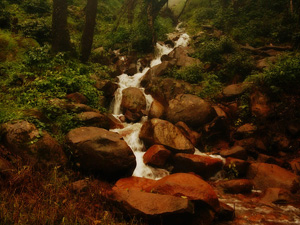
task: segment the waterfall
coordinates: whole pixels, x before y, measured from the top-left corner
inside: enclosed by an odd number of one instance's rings
[[[182,33],[179,38],[175,43],[175,47],[173,48],[163,44],[159,43],[156,44],[155,57],[151,62],[149,67],[145,68],[142,72],[135,73],[132,77],[126,74],[122,74],[118,76],[119,82],[119,87],[115,93],[115,97],[112,103],[112,107],[113,114],[117,119],[122,116],[121,111],[122,91],[129,87],[133,87],[140,88],[143,92],[145,96],[147,104],[146,110],[149,111],[153,99],[151,95],[146,95],[143,87],[142,89],[140,84],[143,77],[150,68],[160,64],[161,63],[161,56],[168,54],[176,47],[181,46],[187,46],[189,39],[188,34]],[[159,179],[170,174],[168,171],[163,169],[155,168],[145,165],[143,161],[143,156],[145,153],[145,147],[143,143],[139,138],[139,134],[142,126],[144,122],[148,119],[146,115],[137,123],[123,123],[124,127],[123,129],[116,129],[110,130],[120,134],[135,154],[136,158],[137,165],[133,173],[133,176],[142,177],[153,179]],[[138,70],[139,72],[140,67],[139,63],[137,63]]]

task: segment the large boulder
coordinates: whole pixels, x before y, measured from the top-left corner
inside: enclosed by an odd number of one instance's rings
[[[176,98],[169,101],[169,106],[166,111],[166,116],[168,121],[175,123],[181,121],[185,123],[191,127],[198,127],[206,123],[211,121],[216,115],[216,111],[212,108],[211,104],[205,101],[199,97],[194,95],[188,94],[181,94],[176,96]]]
[[[38,161],[42,161],[46,163],[55,163],[62,164],[66,163],[66,157],[62,148],[56,140],[50,136],[47,132],[37,128],[35,125],[30,123],[26,121],[18,121],[14,123],[6,123],[1,126],[0,131],[2,139],[4,146],[14,153],[22,158],[26,161],[28,160],[34,162]]]
[[[142,91],[138,88],[132,87],[131,87],[124,89],[122,92],[122,99],[121,106],[123,110],[123,112],[126,118],[127,119],[132,122],[136,122],[140,120],[143,115],[143,111],[146,110],[146,99]]]
[[[141,82],[142,87],[143,86],[146,86],[151,80],[154,77],[159,77],[163,75],[172,65],[168,62],[167,61],[163,61],[162,63],[155,66],[149,69],[144,76]]]
[[[193,172],[197,174],[206,179],[214,175],[219,171],[222,169],[223,163],[221,159],[215,158],[208,156],[179,153],[173,157],[174,163],[174,170],[178,172]]]
[[[95,173],[105,177],[119,177],[127,175],[131,175],[136,166],[136,162],[135,157],[131,149],[119,134],[105,130],[105,129],[94,127],[82,127],[71,130],[67,135],[66,138],[66,145],[75,161],[79,165],[82,170]]]
[[[196,132],[196,131],[191,130],[184,122],[181,121],[175,124],[175,126],[177,126],[183,134],[183,135],[189,139],[194,146],[197,146],[200,142],[201,134]]]
[[[94,112],[83,112],[77,115],[77,119],[85,126],[90,126],[103,128],[108,129],[110,128],[110,121],[107,117],[106,115],[100,113]]]
[[[182,134],[178,128],[171,123],[167,121],[155,118],[144,123],[141,129],[139,136],[145,143],[147,145],[151,146],[155,144],[162,145],[171,150],[177,152],[193,153],[194,151],[194,147],[190,141]]]
[[[177,173],[165,177],[159,180],[155,183],[146,188],[147,192],[157,193],[165,195],[169,195],[186,198],[195,201],[199,201],[206,204],[216,211],[219,211],[219,207],[220,207],[217,195],[216,194],[212,187],[198,176],[193,174],[183,173]]]
[[[189,49],[186,47],[178,46],[180,47],[177,47],[172,51],[168,54],[168,57],[169,61],[174,61],[176,66],[183,67],[191,66],[196,65],[200,63],[200,60],[189,56],[188,57]]]
[[[185,93],[195,93],[199,91],[200,87],[201,86],[196,86],[182,80],[178,80],[173,78],[155,77],[153,77],[150,82],[145,85],[145,93],[150,94],[156,99],[162,103],[167,104],[169,100],[170,100],[176,97],[177,95]]]
[[[254,163],[249,166],[247,174],[247,178],[253,180],[255,188],[259,189],[264,190],[268,188],[283,188],[288,190],[292,192],[295,192],[299,190],[300,184],[300,177],[293,173],[276,165],[264,163]]]
[[[148,193],[137,190],[126,190],[117,188],[113,188],[113,199],[119,204],[119,208],[123,210],[126,214],[145,217],[149,219],[153,218],[153,217],[177,214],[189,213],[190,214],[194,213],[194,206],[192,202],[187,199],[168,195],[164,195],[152,193]]]
[[[136,190],[145,191],[145,189],[154,184],[156,181],[151,179],[138,177],[130,176],[132,177],[123,178],[119,179],[115,184],[114,188],[117,188],[127,190]]]
[[[258,91],[255,92],[250,95],[251,103],[251,113],[257,117],[265,118],[268,117],[271,112],[271,107],[269,103],[269,98],[264,94]]]

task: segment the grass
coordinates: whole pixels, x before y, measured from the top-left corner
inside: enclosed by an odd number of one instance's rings
[[[29,166],[23,166],[11,177],[1,185],[0,196],[0,224],[4,225],[13,224],[26,224],[35,225],[46,224],[50,225],[59,224],[82,224],[80,225],[89,224],[117,224],[121,225],[130,224],[141,224],[135,218],[125,221],[112,202],[108,198],[110,188],[109,184],[98,180],[92,177],[86,178],[69,169],[60,167],[56,167],[49,169],[39,169]],[[79,179],[84,179],[88,186],[80,192],[76,192],[72,187],[72,183]]]

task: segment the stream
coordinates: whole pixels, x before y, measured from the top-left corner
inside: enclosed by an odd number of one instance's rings
[[[237,224],[264,224],[268,225],[279,224],[300,224],[300,210],[299,206],[285,205],[265,205],[258,202],[259,197],[261,193],[257,190],[253,190],[252,194],[248,196],[223,194],[218,194],[220,201],[227,204],[235,209],[235,219],[232,221],[217,223],[218,224],[226,224],[230,225]],[[189,40],[189,35],[177,27],[176,31],[169,35],[180,35],[173,48],[157,42],[155,58],[150,62],[150,67],[144,68],[142,72],[138,72],[132,76],[125,74],[118,75],[119,83],[119,87],[115,93],[115,97],[111,105],[112,112],[115,118],[121,121],[120,118],[124,117],[121,110],[122,92],[125,89],[129,87],[135,87],[141,89],[145,96],[147,105],[145,110],[149,110],[153,100],[152,96],[146,94],[140,84],[143,77],[150,68],[160,64],[161,63],[161,56],[169,54],[173,49],[179,46],[187,47]],[[146,150],[143,142],[139,138],[139,133],[144,122],[148,120],[148,116],[144,116],[138,123],[129,123],[123,122],[124,128],[120,129],[112,129],[111,131],[119,133],[124,139],[135,154],[137,164],[132,176],[147,178],[157,180],[169,175],[169,171],[164,169],[156,168],[144,164],[143,160],[143,156]],[[217,180],[225,178],[218,174],[210,180]],[[208,155],[201,152],[196,148],[194,154],[203,155]],[[216,157],[224,160],[220,155],[209,155],[212,157]],[[139,64],[137,71],[140,71]]]

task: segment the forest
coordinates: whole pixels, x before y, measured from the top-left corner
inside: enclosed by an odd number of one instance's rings
[[[176,225],[241,224],[300,224],[300,2],[296,0],[68,0],[0,0],[0,224],[125,224],[169,224]]]

